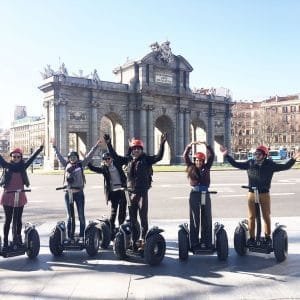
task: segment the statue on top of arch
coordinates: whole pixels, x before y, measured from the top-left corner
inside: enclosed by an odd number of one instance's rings
[[[156,53],[156,59],[157,59],[164,63],[169,63],[173,61],[173,54],[172,54],[169,41],[165,41],[167,42],[164,42],[160,45],[156,42],[150,45],[152,51]]]

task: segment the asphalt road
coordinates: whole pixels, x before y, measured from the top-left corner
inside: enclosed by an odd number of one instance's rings
[[[90,259],[85,252],[64,252],[62,257],[56,258],[51,255],[48,248],[49,233],[57,221],[65,219],[65,210],[62,191],[55,191],[55,187],[62,185],[62,175],[31,175],[32,193],[28,194],[29,202],[25,208],[23,221],[32,221],[37,223],[41,241],[40,255],[34,260],[29,260],[25,255],[6,259],[0,257],[0,299],[173,299],[300,299],[300,220],[299,197],[299,169],[275,174],[272,187],[272,227],[276,221],[286,225],[289,238],[289,255],[286,261],[277,264],[273,254],[249,254],[244,257],[238,257],[233,248],[233,237],[234,229],[240,219],[246,217],[246,191],[239,187],[246,182],[246,173],[238,171],[212,171],[212,188],[219,193],[213,197],[213,219],[223,223],[227,232],[229,241],[229,256],[227,262],[220,262],[216,255],[200,256],[190,255],[187,262],[179,262],[177,238],[178,225],[188,219],[188,196],[189,190],[185,173],[155,173],[153,187],[150,192],[150,223],[161,227],[165,230],[163,234],[167,243],[167,250],[164,260],[159,266],[151,267],[138,260],[120,261],[114,255],[111,248],[107,250],[100,250],[96,257]],[[102,177],[96,174],[87,176],[86,197],[86,218],[89,220],[108,212],[103,195]],[[0,215],[4,214],[0,208]]]
[[[166,219],[171,220],[188,218],[188,200],[190,188],[186,177],[186,173],[182,172],[159,172],[154,174],[153,180],[153,186],[149,192],[149,215],[150,219]],[[28,219],[32,221],[42,223],[50,220],[54,221],[65,217],[65,208],[63,191],[56,191],[55,188],[63,185],[63,175],[52,175],[30,174],[32,192],[28,194],[28,204],[24,210],[24,221]],[[211,189],[219,192],[215,195],[212,195],[212,207],[213,217],[220,218],[243,218],[247,216],[247,191],[240,186],[247,184],[247,177],[245,171],[233,170],[231,171],[212,171],[211,178]],[[299,194],[300,170],[291,169],[287,171],[276,173],[273,178],[271,191],[272,203],[272,217],[300,216],[300,202],[297,198]],[[91,219],[99,217],[104,214],[109,214],[109,208],[106,204],[103,191],[103,176],[98,174],[88,174],[86,177],[87,184],[85,189],[86,201],[86,218]]]

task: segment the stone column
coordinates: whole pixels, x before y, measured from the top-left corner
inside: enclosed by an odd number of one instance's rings
[[[190,144],[191,139],[190,134],[190,112],[192,112],[188,109],[185,109],[184,114],[184,125],[185,123],[184,130],[185,128],[184,133],[184,148],[189,142]]]
[[[228,104],[226,104],[225,111],[225,117],[224,115],[225,120],[224,125],[224,143],[225,147],[229,150],[229,154],[231,151],[231,116],[230,105]]]
[[[143,141],[144,145],[144,149],[146,152],[148,148],[147,139],[147,109],[146,111],[147,107],[145,106],[144,105],[141,109],[140,114],[140,139]]]
[[[67,127],[68,118],[67,113],[67,108],[66,108],[68,101],[67,101],[64,99],[60,99],[58,102],[58,115],[60,120],[59,137],[59,142],[58,147],[61,154],[64,155],[68,153],[69,151],[69,137]]]
[[[148,121],[147,119],[148,127],[148,147],[147,152],[149,155],[153,155],[154,153],[154,129],[153,118],[153,114],[154,106],[152,105],[148,105]]]
[[[213,149],[214,147],[214,140],[215,132],[214,119],[215,113],[212,106],[212,103],[209,103],[208,112],[208,127],[207,138],[207,142]]]
[[[184,132],[185,128],[184,123],[184,111],[183,109],[179,109],[178,112],[178,116],[177,133],[177,161],[178,159],[178,162],[181,157],[184,150]]]
[[[130,139],[134,137],[134,109],[130,108],[129,109],[129,116],[128,120],[129,118],[128,131],[128,138]],[[126,146],[127,145],[127,141],[125,141]],[[125,151],[127,151],[126,149]]]
[[[90,126],[91,130],[91,138],[90,142],[93,146],[100,137],[99,135],[98,118],[98,114],[99,104],[97,101],[93,100],[92,102],[91,100],[91,121]]]

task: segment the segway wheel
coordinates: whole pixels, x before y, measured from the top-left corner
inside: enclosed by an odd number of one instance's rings
[[[100,234],[99,229],[97,229],[97,228],[93,226],[87,231],[85,240],[86,246],[86,251],[88,255],[92,257],[96,255],[98,253],[100,242]]]
[[[158,234],[154,234],[147,238],[146,243],[145,241],[144,256],[145,262],[150,265],[158,265],[163,259],[165,254],[166,248],[166,243],[164,238],[161,234],[157,233]]]
[[[126,259],[127,255],[126,254],[125,243],[124,239],[124,235],[122,232],[118,232],[115,237],[113,245],[113,250],[118,259],[122,260]]]
[[[234,248],[237,254],[241,256],[243,256],[247,253],[246,240],[246,233],[243,227],[241,226],[237,226],[235,230],[234,237]]]
[[[217,255],[219,260],[223,261],[227,260],[228,256],[228,240],[226,231],[222,228],[217,232],[216,241],[216,245]]]
[[[104,222],[102,222],[100,226],[100,247],[103,249],[107,249],[109,247],[111,240],[111,232],[110,228],[108,224]]]
[[[188,258],[189,243],[188,234],[184,231],[186,230],[180,229],[178,232],[178,241],[179,255],[179,259],[182,260],[187,260]]]
[[[28,237],[28,243],[26,252],[27,256],[31,259],[35,258],[39,254],[40,248],[40,240],[39,235],[36,229],[33,229],[29,232]]]
[[[288,237],[286,231],[282,229],[278,229],[273,235],[273,242],[274,254],[277,261],[280,262],[284,261],[287,257],[288,253]]]
[[[51,234],[49,240],[49,248],[51,253],[55,256],[61,256],[63,252],[63,248],[61,244],[61,237],[59,229],[56,228]]]

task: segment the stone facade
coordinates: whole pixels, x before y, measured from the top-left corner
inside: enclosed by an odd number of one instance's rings
[[[152,154],[156,151],[159,139],[155,133],[155,128],[160,132],[168,132],[169,163],[182,163],[182,155],[185,145],[197,138],[196,128],[201,127],[206,133],[207,142],[213,145],[215,141],[224,144],[230,149],[231,117],[231,97],[218,96],[213,93],[205,94],[198,92],[192,92],[189,86],[189,78],[193,68],[184,57],[172,54],[170,48],[163,43],[160,47],[157,43],[151,45],[152,51],[140,60],[131,61],[113,70],[119,83],[103,81],[98,78],[73,77],[62,73],[52,73],[45,77],[39,89],[44,92],[44,101],[46,129],[45,138],[45,155],[51,163],[54,159],[53,152],[50,146],[52,138],[63,154],[67,154],[70,147],[70,133],[75,133],[84,146],[83,150],[87,150],[107,131],[103,124],[103,119],[108,118],[112,125],[111,133],[115,146],[121,138],[122,149],[117,149],[121,154],[127,152],[128,140],[133,137],[142,139],[145,146],[145,152]],[[123,135],[121,137],[115,125],[119,124],[123,131]]]

